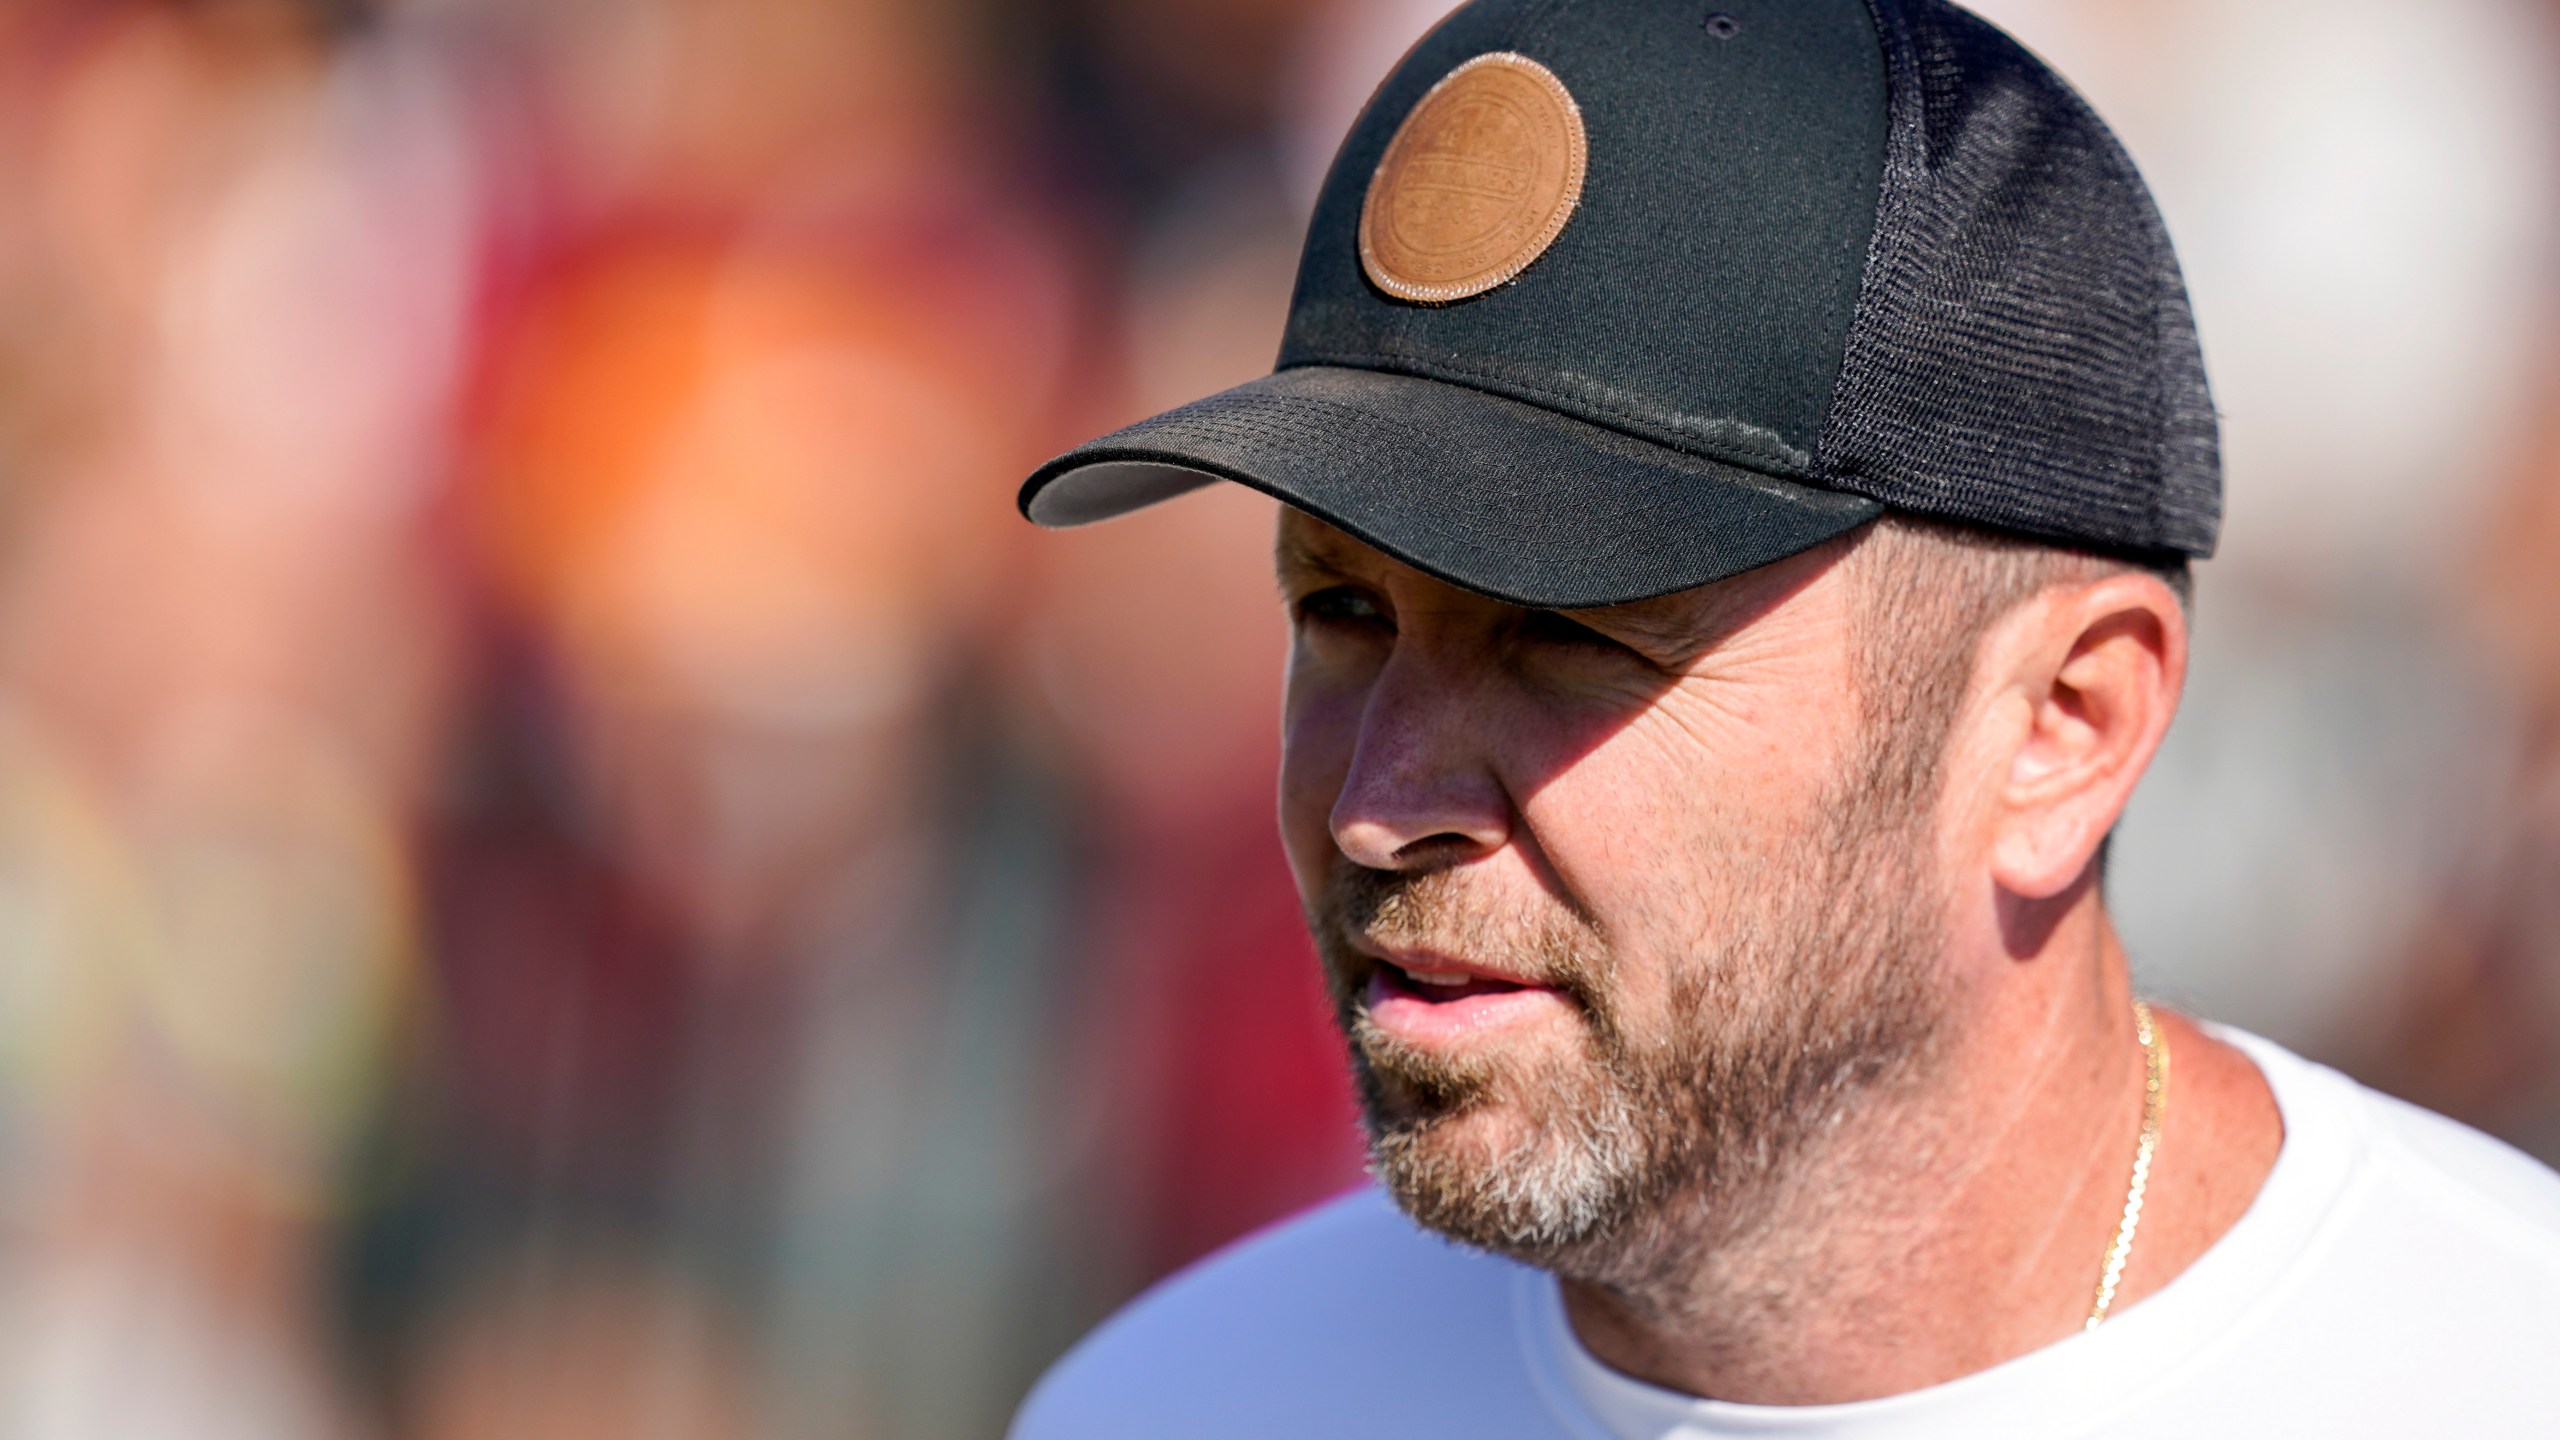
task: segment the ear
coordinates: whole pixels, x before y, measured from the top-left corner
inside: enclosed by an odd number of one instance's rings
[[[2003,889],[2031,901],[2056,897],[2082,879],[2165,736],[2182,691],[2187,661],[2186,613],[2173,592],[2155,576],[2133,573],[2049,589],[2020,606],[1994,633],[1984,656],[2009,724],[1998,728],[2007,753],[1990,757],[1994,762],[1988,854],[1991,878]]]

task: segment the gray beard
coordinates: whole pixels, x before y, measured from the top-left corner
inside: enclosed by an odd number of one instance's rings
[[[1673,1310],[1703,1261],[1767,1221],[1791,1178],[1860,1097],[1925,1070],[1943,1011],[1934,972],[1944,928],[1943,890],[1927,859],[1928,805],[1911,803],[1910,787],[1876,783],[1882,756],[1817,810],[1816,832],[1763,865],[1725,913],[1741,920],[1718,952],[1676,975],[1658,1032],[1638,1035],[1612,999],[1614,963],[1597,928],[1577,915],[1543,915],[1506,928],[1464,912],[1447,872],[1408,875],[1343,866],[1311,917],[1358,1084],[1374,1175],[1415,1221],[1460,1242],[1613,1291],[1647,1310]],[[1525,1065],[1479,1056],[1456,1061],[1402,1044],[1370,1021],[1364,996],[1371,962],[1347,944],[1355,931],[1392,943],[1430,943],[1488,957],[1559,988],[1582,1008],[1588,1024],[1582,1055]],[[1456,1127],[1473,1109],[1507,1097],[1526,1130],[1497,1148],[1467,1139]]]

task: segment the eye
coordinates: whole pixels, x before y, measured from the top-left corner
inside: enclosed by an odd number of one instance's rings
[[[1365,591],[1349,586],[1336,586],[1312,592],[1299,599],[1293,607],[1294,617],[1299,624],[1331,627],[1373,627],[1391,628],[1391,622],[1376,598]]]
[[[1535,644],[1564,648],[1626,653],[1626,647],[1619,642],[1561,612],[1540,610],[1527,612],[1521,623],[1521,637]]]

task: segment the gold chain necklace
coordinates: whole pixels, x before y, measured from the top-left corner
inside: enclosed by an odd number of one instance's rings
[[[2138,1000],[2132,1003],[2137,1025],[2137,1038],[2145,1050],[2146,1074],[2141,1128],[2120,1223],[2107,1252],[2093,1301],[2084,1328],[2094,1330],[2105,1320],[2116,1295],[2121,1277],[2131,1251],[2142,1214],[2147,1184],[2165,1111],[2170,1059],[2165,1033],[2156,1025],[2148,1006]]]

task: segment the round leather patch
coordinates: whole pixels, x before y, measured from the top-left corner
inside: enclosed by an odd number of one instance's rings
[[[1359,247],[1365,272],[1380,290],[1403,300],[1438,305],[1484,293],[1518,276],[1547,249],[1569,220],[1580,198],[1587,160],[1587,138],[1578,106],[1562,82],[1546,67],[1518,53],[1496,52],[1475,57],[1449,73],[1422,98],[1393,137],[1373,175],[1360,222]]]

